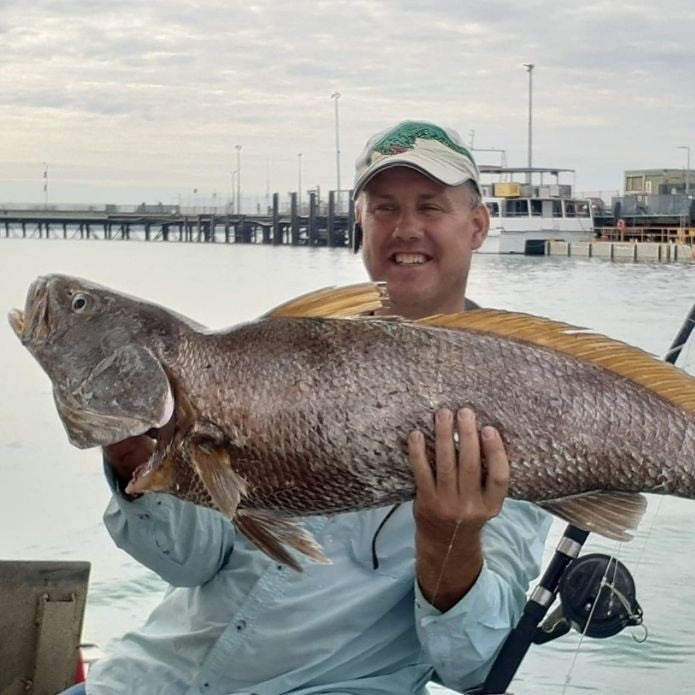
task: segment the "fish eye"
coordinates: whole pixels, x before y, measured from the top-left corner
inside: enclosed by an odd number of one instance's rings
[[[88,303],[87,296],[81,293],[77,293],[72,299],[71,306],[72,310],[76,313],[80,313],[87,307]]]

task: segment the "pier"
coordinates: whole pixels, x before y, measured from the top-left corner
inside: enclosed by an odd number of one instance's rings
[[[640,241],[634,240],[628,241],[609,241],[601,240],[577,242],[555,241],[546,241],[545,255],[556,256],[567,256],[597,258],[613,261],[641,261],[664,262],[678,261],[691,262],[695,260],[695,247],[679,242]]]
[[[249,214],[234,213],[223,207],[190,208],[177,205],[140,205],[136,206],[94,205],[0,206],[0,235],[9,238],[130,240],[223,243],[268,244],[273,245],[351,247],[354,222],[354,202],[351,197],[346,202],[339,199],[335,191],[330,191],[327,203],[321,203],[313,192],[309,196],[308,205],[299,206],[297,193],[290,193],[288,205],[281,207],[279,193],[272,194],[272,204],[265,213]]]

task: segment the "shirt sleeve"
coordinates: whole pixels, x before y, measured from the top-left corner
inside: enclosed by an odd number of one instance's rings
[[[434,667],[438,681],[451,688],[463,691],[482,682],[504,640],[519,618],[524,605],[529,584],[539,574],[545,540],[552,521],[549,514],[531,503],[507,499],[500,515],[486,524],[483,534],[484,563],[476,583],[457,604],[443,614],[425,599],[415,580],[415,619],[417,632],[423,649]]]
[[[214,510],[201,507],[166,494],[151,493],[130,501],[121,493],[115,474],[109,465],[104,463],[105,473],[113,494],[104,514],[104,523],[117,546],[173,586],[198,586],[210,580],[226,562],[233,547],[236,532],[233,525],[222,515]]]

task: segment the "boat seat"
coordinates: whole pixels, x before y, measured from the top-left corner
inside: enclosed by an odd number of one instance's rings
[[[85,605],[90,567],[89,562],[33,561],[0,561],[0,695],[55,695],[74,683]]]

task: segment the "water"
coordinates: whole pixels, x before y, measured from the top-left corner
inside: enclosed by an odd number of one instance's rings
[[[1,380],[4,397],[0,406],[0,558],[86,560],[93,563],[84,638],[100,644],[141,624],[164,590],[162,582],[115,547],[100,521],[109,496],[98,454],[69,447],[51,399],[49,382],[9,329],[0,327]],[[39,273],[58,272],[81,275],[164,304],[213,328],[251,319],[291,297],[317,288],[363,280],[365,276],[359,258],[346,250],[126,242],[0,240],[0,309],[22,306],[27,286]],[[690,625],[695,618],[694,543],[691,532],[695,502],[653,497],[637,538],[626,546],[592,539],[586,549],[613,552],[632,570],[650,634],[646,643],[638,644],[628,631],[607,641],[586,640],[576,655],[578,637],[565,637],[553,644],[532,648],[512,688],[516,695],[561,694],[575,655],[566,693],[691,692],[695,684],[695,646]],[[695,298],[695,270],[691,265],[617,264],[588,259],[477,256],[470,282],[470,296],[485,305],[538,313],[589,327],[663,355]],[[551,550],[564,525],[556,522],[551,535]]]

